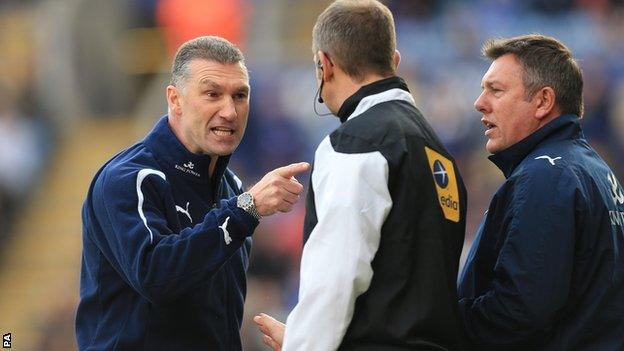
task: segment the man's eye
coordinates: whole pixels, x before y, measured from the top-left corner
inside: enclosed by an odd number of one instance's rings
[[[236,95],[235,93],[235,98],[239,100],[245,100],[247,97],[248,96],[247,93],[237,93]]]
[[[219,97],[221,95],[217,92],[211,91],[209,91],[204,94],[208,96],[208,97],[215,98]]]

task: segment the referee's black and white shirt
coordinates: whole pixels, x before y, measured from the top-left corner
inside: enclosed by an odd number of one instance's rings
[[[458,350],[461,346],[457,309],[456,286],[457,270],[464,237],[466,200],[466,191],[454,161],[416,107],[404,81],[398,77],[392,77],[364,86],[344,102],[338,113],[342,125],[322,141],[317,149],[308,197],[304,234],[305,244],[302,257],[299,302],[288,318],[283,350],[447,350]]]

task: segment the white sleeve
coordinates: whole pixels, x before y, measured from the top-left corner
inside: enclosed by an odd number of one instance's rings
[[[371,263],[379,247],[381,228],[392,206],[392,202],[388,189],[388,164],[380,152],[349,154],[335,152],[327,136],[319,146],[316,153],[312,182],[318,222],[305,245],[301,263],[299,302],[288,317],[282,351],[300,350],[313,351],[337,350],[352,319],[356,297],[368,290],[373,274]]]

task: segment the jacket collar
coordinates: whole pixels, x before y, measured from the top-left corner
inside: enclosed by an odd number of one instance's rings
[[[393,76],[362,86],[359,90],[344,101],[337,114],[342,124],[349,119],[353,118],[367,110],[373,106],[380,103],[393,100],[404,100],[409,102],[415,106],[415,103],[404,80],[398,76]]]
[[[577,115],[567,114],[558,117],[517,143],[504,150],[487,157],[502,171],[506,178],[510,176],[516,167],[524,160],[527,155],[541,144],[556,141],[570,139],[577,139],[583,137],[580,125],[580,119]]]
[[[207,155],[199,155],[188,151],[175,135],[168,123],[168,116],[163,116],[157,123],[150,133],[145,137],[144,142],[149,149],[154,153],[156,160],[172,174],[176,174],[197,183],[208,183],[211,179],[209,175],[209,169],[211,158]],[[214,173],[212,179],[213,186],[216,186],[224,173],[231,155],[218,157]]]

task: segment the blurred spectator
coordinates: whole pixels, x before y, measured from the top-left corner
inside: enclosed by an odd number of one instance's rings
[[[245,28],[250,9],[246,0],[159,0],[156,11],[157,23],[165,29],[167,45],[170,49],[170,56],[174,55],[173,51],[183,43],[192,38],[203,35],[215,35],[225,38],[243,49],[245,41]]]
[[[0,46],[4,50],[0,60],[0,65],[5,69],[0,77],[0,241],[8,236],[15,213],[35,190],[42,177],[41,172],[47,156],[51,149],[53,130],[46,119],[40,117],[45,114],[41,109],[38,100],[34,94],[36,65],[33,58],[37,52],[33,44],[32,9],[36,8],[37,1],[9,1],[0,4]]]
[[[45,130],[41,124],[31,116],[26,115],[19,109],[16,93],[0,85],[0,241],[9,230],[15,210],[19,208],[32,193],[39,180],[46,153],[45,142]]]

